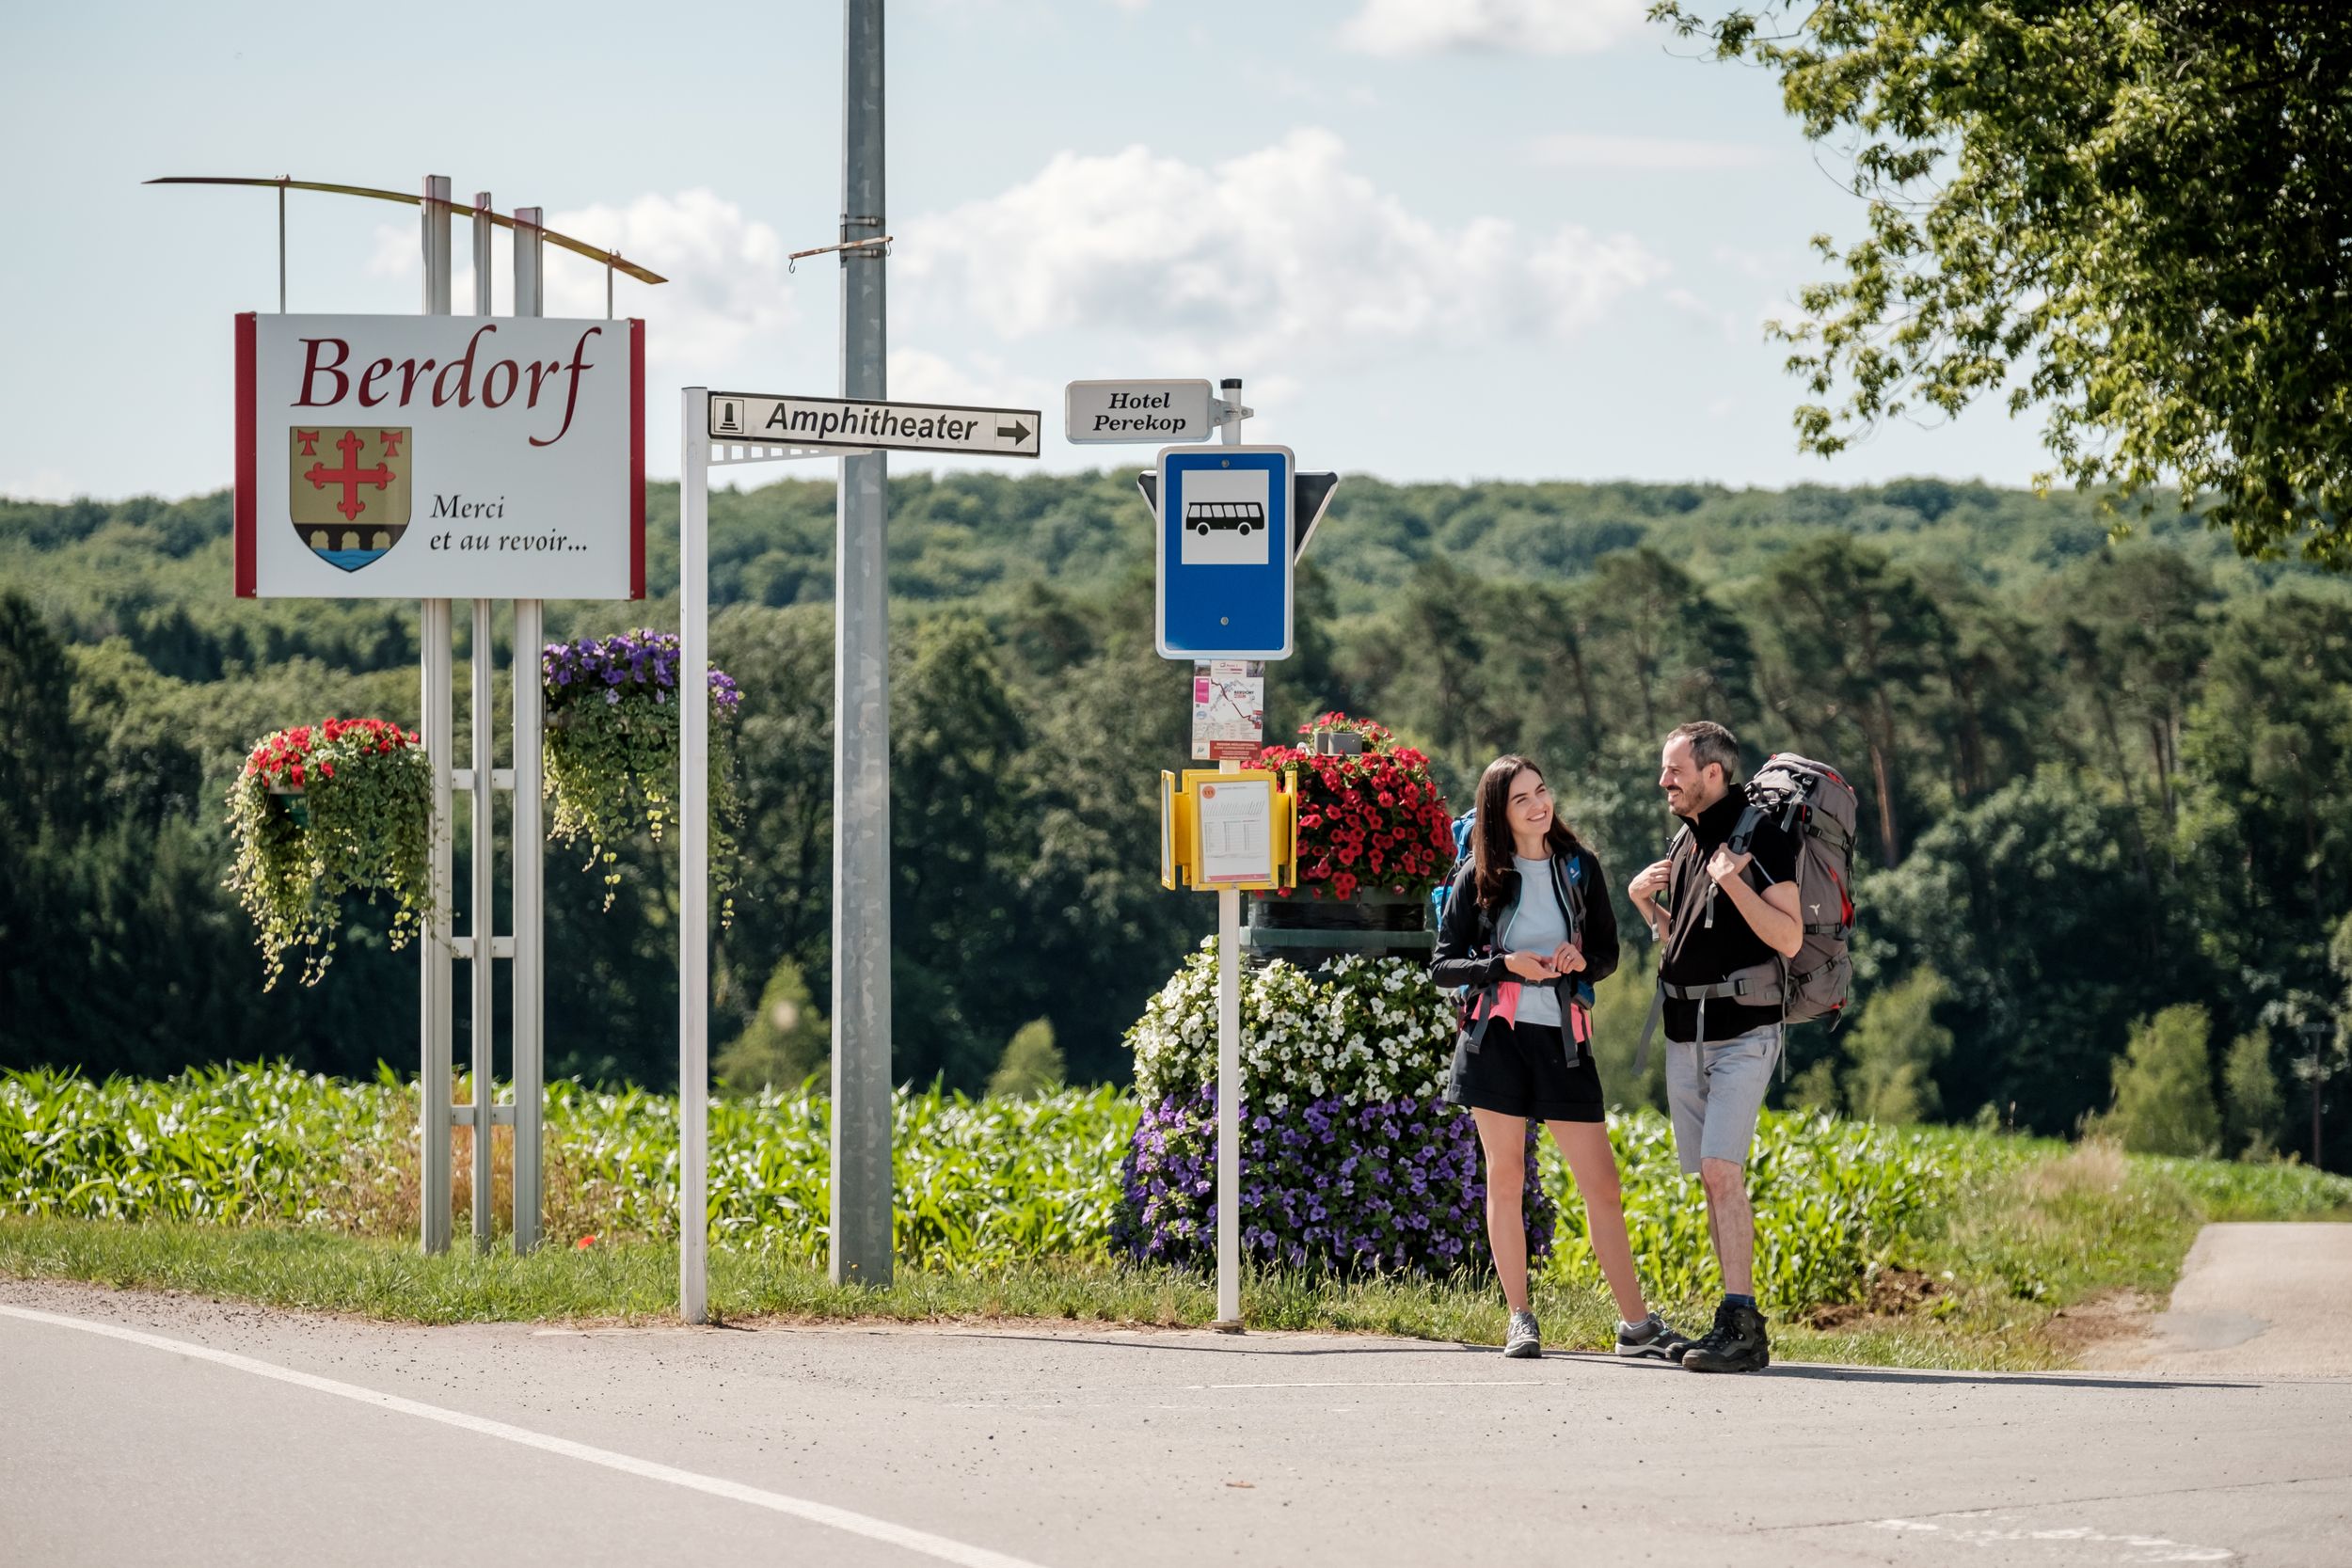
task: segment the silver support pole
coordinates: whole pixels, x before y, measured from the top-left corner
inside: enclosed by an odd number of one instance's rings
[[[544,601],[516,601],[512,663],[515,787],[511,816],[513,858],[511,1073],[514,1088],[513,1246],[518,1255],[532,1250],[540,1241],[543,1202],[544,1052],[544,974],[543,696],[541,657],[544,639]],[[536,318],[544,312],[542,208],[516,208],[512,247],[514,276],[513,314]]]
[[[494,224],[488,219],[494,206],[491,193],[485,191],[476,194],[471,231],[476,316],[488,316],[493,313],[492,269]]]
[[[709,737],[707,599],[707,470],[710,451],[707,388],[691,388],[683,390],[680,540],[681,657],[678,677],[680,736],[679,837],[679,1178],[680,1313],[690,1324],[707,1321],[707,1135],[708,921],[709,906],[707,800]]]
[[[471,1179],[471,1229],[477,1252],[486,1252],[491,1244],[494,1216],[492,1158],[495,1131],[492,1108],[496,1101],[494,999],[495,993],[495,743],[492,728],[492,683],[495,672],[493,601],[476,598],[473,602],[469,666],[469,753],[473,784],[469,795],[470,833],[469,1041],[472,1076]],[[492,195],[477,192],[470,232],[476,316],[491,315]]]
[[[450,913],[453,805],[453,616],[449,599],[427,599],[421,606],[421,724],[433,781],[431,910],[420,940],[421,1043],[421,1243],[427,1255],[448,1251],[452,1230],[452,1171],[453,981]],[[433,175],[424,182],[421,218],[424,265],[424,313],[445,315],[451,311],[450,180]]]
[[[888,645],[886,571],[886,456],[878,452],[842,458],[837,494],[834,919],[832,959],[834,1024],[830,1275],[834,1281],[886,1286],[893,1271]],[[845,44],[842,242],[881,236],[884,228],[884,8],[882,0],[845,0]],[[883,246],[841,251],[841,388],[846,399],[885,397],[886,306]]]
[[[1239,1174],[1242,1083],[1240,1062],[1241,1006],[1239,972],[1240,891],[1228,887],[1218,889],[1218,946],[1216,1149],[1216,1231],[1217,1318],[1213,1326],[1225,1332],[1241,1333]],[[1239,443],[1241,420],[1236,416],[1222,423],[1221,441],[1229,446]],[[1232,406],[1240,405],[1240,382],[1229,378],[1222,385]],[[1239,762],[1228,759],[1220,764],[1221,772],[1239,772]]]
[[[286,272],[286,210],[287,187],[281,182],[278,190],[278,216],[279,314],[286,313],[287,290]]]
[[[496,921],[494,882],[495,751],[492,723],[492,683],[496,661],[491,600],[472,599],[469,657],[469,750],[471,783],[469,793],[469,1050],[472,1079],[471,1172],[471,1230],[477,1252],[489,1250],[494,1212],[492,1187],[493,1106],[495,1102],[494,938]]]

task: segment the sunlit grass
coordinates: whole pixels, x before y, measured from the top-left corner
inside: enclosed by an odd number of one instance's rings
[[[555,1085],[548,1109],[548,1243],[531,1257],[474,1253],[468,1241],[469,1164],[459,1133],[456,1248],[432,1259],[416,1249],[415,1093],[396,1081],[349,1085],[271,1068],[97,1084],[46,1073],[0,1074],[0,1275],[190,1293],[410,1323],[669,1320],[676,1312],[675,1102],[665,1096]],[[1898,1130],[1793,1116],[1767,1117],[1755,1167],[1760,1262],[1778,1357],[1909,1367],[2036,1369],[2068,1364],[2081,1338],[2062,1313],[2118,1295],[2160,1299],[2203,1222],[2352,1215],[2352,1181],[2296,1167],[2124,1156],[2119,1149],[1940,1128]],[[782,1094],[713,1105],[711,1306],[723,1320],[1041,1321],[1089,1324],[1204,1326],[1216,1317],[1213,1287],[1200,1275],[1114,1263],[1104,1245],[1121,1157],[1138,1114],[1126,1097],[1100,1088],[1022,1101],[910,1093],[898,1101],[898,1275],[887,1289],[834,1286],[823,1272],[828,1108],[821,1098]],[[1272,1271],[1248,1280],[1244,1321],[1259,1329],[1381,1333],[1475,1344],[1499,1343],[1505,1311],[1488,1277],[1334,1279]],[[1644,1280],[1687,1328],[1704,1327],[1716,1285],[1697,1184],[1678,1176],[1663,1119],[1645,1111],[1613,1123]],[[1534,1284],[1549,1345],[1603,1350],[1617,1316],[1581,1239],[1582,1210],[1555,1157],[1546,1155],[1546,1180],[1563,1203],[1559,1247]],[[494,1148],[494,1198],[505,1213],[513,1152],[503,1137]]]

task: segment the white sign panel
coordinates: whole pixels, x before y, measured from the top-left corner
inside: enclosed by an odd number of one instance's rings
[[[1263,746],[1264,677],[1263,661],[1216,660],[1196,662],[1191,751],[1193,761],[1255,761]]]
[[[1271,883],[1274,879],[1271,783],[1261,780],[1202,782],[1196,794],[1200,858],[1198,879],[1202,886],[1231,883]]]
[[[1178,380],[1079,381],[1067,384],[1065,395],[1065,435],[1074,444],[1136,443],[1168,444],[1205,442],[1213,429],[1211,384],[1205,379]]]
[[[237,318],[236,591],[242,597],[637,599],[644,596],[643,322],[435,316],[303,316],[246,313]]]
[[[865,401],[713,391],[709,396],[709,436],[715,441],[764,442],[833,448],[914,451],[983,455],[1038,457],[1041,419],[1037,410]]]

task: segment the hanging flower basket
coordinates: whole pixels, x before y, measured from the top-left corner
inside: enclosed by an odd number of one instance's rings
[[[547,733],[544,759],[549,837],[569,846],[585,838],[590,855],[582,869],[602,868],[608,911],[622,879],[618,846],[643,828],[659,844],[676,819],[679,736],[677,682],[681,653],[677,635],[641,629],[604,638],[547,644],[542,654]],[[732,828],[740,813],[734,782],[734,725],[741,693],[728,675],[713,667],[709,672],[709,865],[723,921],[731,919],[731,891],[738,879]]]
[[[329,964],[349,895],[387,893],[394,906],[389,940],[400,948],[430,909],[431,773],[415,734],[384,720],[332,719],[271,734],[253,748],[228,798],[236,854],[228,883],[256,923],[268,990],[282,976],[286,953],[303,949],[302,985],[314,985]]]
[[[1454,857],[1450,811],[1422,752],[1397,744],[1391,731],[1373,721],[1329,712],[1300,727],[1308,747],[1266,747],[1258,766],[1297,768],[1301,796],[1298,822],[1299,896],[1348,900],[1383,893],[1417,904],[1450,876]],[[1315,737],[1327,735],[1354,736],[1363,748],[1359,754],[1338,754],[1316,749]]]

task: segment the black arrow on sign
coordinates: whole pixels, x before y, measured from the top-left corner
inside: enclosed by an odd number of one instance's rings
[[[1030,433],[1025,426],[1017,421],[1014,425],[1008,427],[1001,425],[997,427],[997,433],[1000,437],[1009,438],[1016,443],[1025,440]]]

